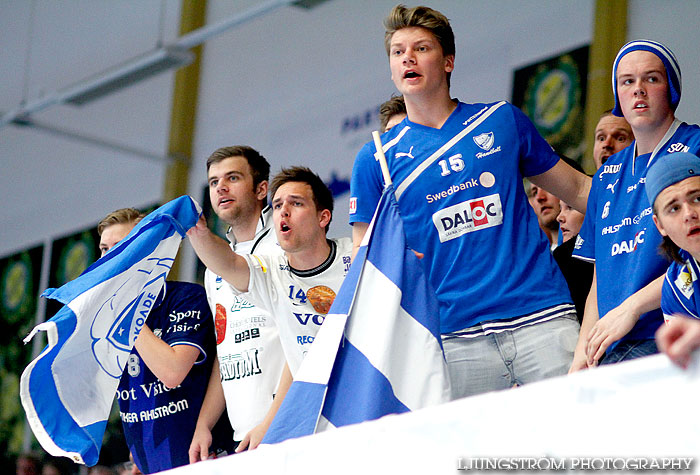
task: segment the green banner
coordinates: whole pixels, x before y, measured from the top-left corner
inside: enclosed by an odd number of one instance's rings
[[[34,326],[37,309],[40,279],[44,246],[39,246],[0,259],[0,317],[3,329],[0,333],[0,434],[0,454],[4,454],[0,461],[3,467],[8,463],[10,458],[20,453],[22,448],[24,413],[19,402],[19,376],[31,359],[32,345],[24,345],[22,341]]]
[[[512,102],[530,118],[539,132],[556,151],[580,162],[585,152],[584,133],[584,107],[585,103],[589,47],[585,46],[516,70],[514,76]]]
[[[57,288],[76,278],[99,257],[99,237],[95,227],[55,240],[52,244],[52,249],[48,288]],[[63,305],[47,298],[45,319],[50,319]]]

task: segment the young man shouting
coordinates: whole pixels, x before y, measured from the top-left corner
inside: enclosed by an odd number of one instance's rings
[[[585,208],[590,180],[561,161],[521,111],[506,102],[487,104],[466,104],[450,98],[450,76],[455,66],[454,34],[445,15],[427,7],[408,8],[398,4],[385,20],[385,43],[393,82],[406,103],[407,118],[381,137],[410,247],[424,255],[422,262],[439,301],[441,329],[454,398],[505,388],[565,373],[572,356],[579,325],[567,286],[549,250],[549,243],[541,231],[522,187],[523,176],[581,210]],[[354,165],[351,187],[351,216],[354,246],[358,248],[371,220],[384,186],[373,143],[368,144],[359,152]]]

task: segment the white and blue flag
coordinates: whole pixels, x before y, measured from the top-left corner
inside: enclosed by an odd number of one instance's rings
[[[394,195],[393,185],[388,185],[385,189],[361,247],[347,276],[262,443],[276,443],[291,438],[312,434],[321,430],[376,419],[385,415],[401,413],[450,401],[449,379],[440,337],[438,304],[417,257],[406,245],[403,225]]]
[[[36,327],[24,341],[28,341],[39,331],[47,331],[48,344],[41,354],[27,366],[20,379],[20,396],[31,428],[44,449],[52,455],[68,457],[91,466],[97,463],[107,421],[121,376],[129,354],[142,327],[163,286],[186,231],[196,223],[202,209],[190,196],[183,196],[164,205],[147,216],[119,243],[76,279],[57,289],[48,289],[42,296],[58,300],[65,305],[55,316]]]

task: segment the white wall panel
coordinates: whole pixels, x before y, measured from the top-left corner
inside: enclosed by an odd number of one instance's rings
[[[628,5],[628,40],[647,39],[658,41],[664,44],[673,51],[680,65],[683,79],[681,101],[676,112],[679,119],[691,123],[700,123],[700,55],[697,48],[700,43],[700,30],[697,25],[697,20],[700,16],[700,2],[693,0],[676,0],[669,3],[650,0],[631,0]]]
[[[30,244],[61,236],[92,225],[108,212],[119,207],[151,204],[161,198],[163,167],[161,163],[32,129],[7,126],[0,130],[0,199],[3,224],[0,228],[0,256],[26,247]],[[74,0],[63,2],[4,0],[0,2],[0,73],[8,87],[0,87],[0,113],[18,107],[23,99],[30,102],[134,57],[155,49],[160,33],[161,4],[165,5],[162,39],[166,42],[176,39],[181,3],[177,0],[143,2],[135,0],[113,2],[106,0]],[[36,114],[34,118],[42,123],[161,155],[165,154],[172,94],[172,73],[166,73],[82,106],[56,106]],[[32,4],[35,8],[31,39],[29,35]]]

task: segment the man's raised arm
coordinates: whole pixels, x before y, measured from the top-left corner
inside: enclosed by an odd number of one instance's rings
[[[531,182],[553,194],[568,204],[581,213],[585,214],[588,197],[591,186],[591,178],[577,171],[562,160],[559,160],[555,166],[542,174],[528,177]]]
[[[190,242],[196,253],[205,266],[215,274],[220,276],[239,291],[244,292],[248,291],[250,272],[246,259],[234,252],[225,241],[212,233],[209,229],[203,215],[194,227],[190,228],[187,232]]]

